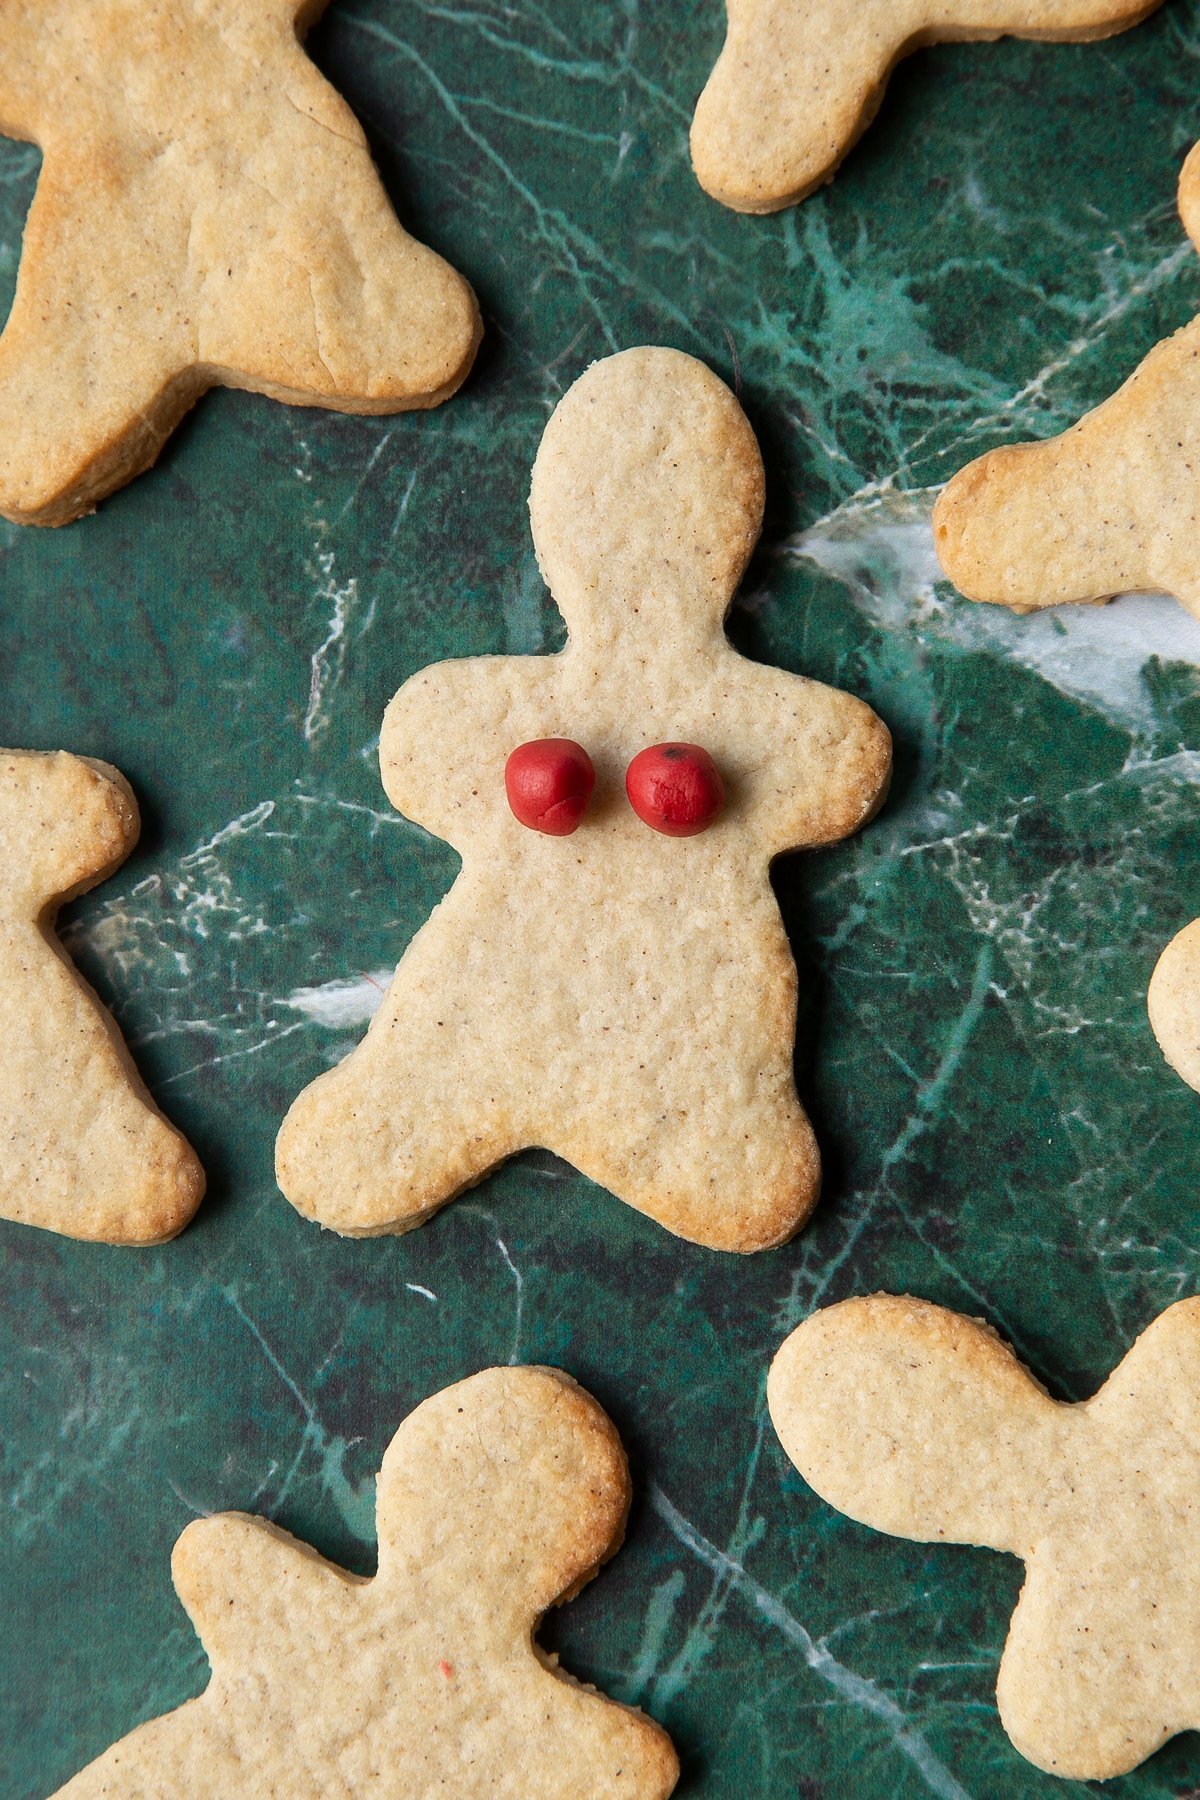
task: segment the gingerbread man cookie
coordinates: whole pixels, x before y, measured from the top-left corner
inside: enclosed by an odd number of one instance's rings
[[[543,1612],[577,1593],[621,1544],[630,1497],[628,1469],[617,1433],[599,1406],[569,1378],[549,1368],[488,1370],[433,1396],[406,1419],[387,1450],[377,1482],[378,1574],[368,1581],[348,1574],[270,1523],[237,1513],[196,1520],[179,1538],[171,1564],[175,1585],[210,1658],[212,1679],[202,1696],[134,1730],[60,1790],[59,1800],[233,1800],[275,1796],[292,1800],[434,1800],[667,1800],[679,1768],[667,1734],[645,1716],[577,1683],[532,1641]]]
[[[988,1327],[922,1301],[881,1295],[842,1302],[813,1315],[786,1340],[773,1362],[767,1391],[772,1419],[788,1456],[821,1497],[860,1523],[906,1538],[990,1546],[1023,1558],[1028,1571],[999,1670],[997,1695],[1002,1722],[1019,1752],[1049,1773],[1100,1781],[1132,1769],[1178,1731],[1200,1726],[1200,1299],[1182,1300],[1159,1315],[1092,1399],[1075,1405],[1054,1402]]]
[[[691,133],[692,162],[701,185],[722,204],[748,213],[768,213],[800,201],[829,179],[877,112],[891,71],[901,58],[920,47],[945,41],[993,39],[1006,35],[1054,41],[1078,41],[1108,36],[1134,25],[1154,11],[1162,0],[728,0],[728,37],[698,104]]]
[[[350,1236],[408,1230],[520,1147],[543,1144],[675,1233],[713,1248],[749,1251],[781,1243],[816,1203],[820,1160],[792,1078],[796,976],[767,868],[785,849],[834,843],[860,827],[880,805],[890,775],[890,735],[866,705],[834,689],[741,658],[726,640],[721,624],[760,531],[764,477],[756,440],[733,394],[699,362],[672,350],[641,348],[598,362],[567,392],[546,429],[534,468],[530,508],[539,563],[570,628],[568,647],[553,657],[485,657],[433,666],[412,678],[389,706],[380,743],[384,786],[397,809],[454,845],[464,864],[455,886],[411,944],[362,1046],[298,1097],[280,1132],[276,1164],[283,1193],[306,1215]]]
[[[1200,544],[1195,525],[1200,502],[1200,321],[1200,317],[1154,348],[1124,386],[1064,434],[1044,442],[997,448],[957,473],[940,498],[933,518],[937,551],[946,575],[970,599],[1004,604],[1022,612],[1068,602],[1099,602],[1124,591],[1150,589],[1171,593],[1191,612],[1200,617]],[[1179,208],[1190,238],[1200,248],[1200,144],[1186,159],[1179,185]]]
[[[158,1244],[176,1235],[191,1218],[203,1194],[204,1176],[196,1157],[180,1134],[160,1115],[142,1086],[112,1018],[69,962],[53,933],[57,909],[116,870],[136,844],[140,824],[136,803],[122,776],[105,764],[69,755],[0,750],[0,1114],[0,1216],[78,1238],[124,1244]]]
[[[304,54],[297,37],[323,10],[324,0],[5,0],[0,10],[0,121],[5,132],[40,144],[45,161],[28,221],[12,314],[0,338],[0,512],[19,523],[68,523],[152,463],[182,414],[213,384],[247,388],[289,403],[371,414],[433,406],[457,389],[471,365],[481,328],[472,291],[441,259],[406,235],[392,213],[357,120]]]

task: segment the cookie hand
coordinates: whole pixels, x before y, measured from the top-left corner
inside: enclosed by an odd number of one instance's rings
[[[893,744],[888,728],[869,706],[848,693],[808,679],[755,666],[750,677],[754,687],[753,716],[747,720],[746,739],[754,757],[753,784],[769,854],[839,842],[867,823],[882,806],[890,786]]]
[[[178,1538],[172,1556],[172,1577],[178,1594],[216,1670],[226,1663],[260,1663],[262,1650],[279,1636],[293,1630],[303,1635],[312,1608],[345,1604],[358,1584],[306,1545],[260,1518],[230,1512],[196,1520]]]
[[[54,910],[112,873],[129,855],[137,841],[140,816],[132,792],[121,775],[106,764],[65,753],[17,752],[0,752],[0,911]]]

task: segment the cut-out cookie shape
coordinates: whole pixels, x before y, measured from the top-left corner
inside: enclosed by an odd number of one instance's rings
[[[1151,1026],[1166,1060],[1188,1085],[1200,1093],[1200,920],[1196,920],[1179,932],[1162,953],[1153,973],[1147,995],[1147,1005]]]
[[[1047,441],[999,448],[972,462],[954,477],[940,498],[933,517],[937,552],[948,578],[970,599],[1007,605],[1021,612],[1064,603],[1102,601],[1124,591],[1165,590],[1200,618],[1200,537],[1195,526],[1200,503],[1200,321],[1199,317],[1154,348],[1122,388],[1064,434]],[[1200,144],[1187,157],[1179,183],[1179,207],[1189,238],[1200,248]]]
[[[728,37],[698,104],[691,133],[691,155],[699,182],[714,198],[739,211],[765,214],[802,200],[828,179],[876,114],[892,69],[906,54],[934,43],[1013,36],[1053,41],[1079,41],[1110,36],[1149,17],[1162,0],[728,0]]]
[[[901,1537],[989,1546],[1022,1557],[1028,1570],[996,1682],[1001,1720],[1018,1751],[1047,1772],[1084,1780],[1103,1780],[1130,1770],[1179,1731],[1200,1726],[1200,1299],[1172,1305],[1148,1328],[1093,1399],[1077,1404],[1055,1403],[988,1327],[918,1300],[883,1295],[844,1302],[813,1315],[784,1342],[771,1369],[767,1393],[773,1422],[788,1456],[822,1499],[861,1523]]]
[[[118,772],[101,763],[69,755],[0,751],[0,1191],[0,1216],[77,1238],[125,1244],[162,1243],[184,1228],[202,1198],[205,1176],[184,1138],[158,1113],[138,1078],[115,1023],[70,963],[53,933],[58,908],[114,872],[133,850],[140,822],[134,797]]]
[[[890,774],[890,735],[868,706],[832,688],[743,659],[726,640],[721,624],[760,531],[764,475],[755,437],[732,393],[702,364],[673,350],[635,349],[596,364],[567,392],[546,429],[534,468],[530,507],[539,564],[571,631],[558,656],[484,657],[426,668],[401,689],[386,714],[380,747],[383,782],[395,807],[456,847],[464,863],[454,887],[410,945],[362,1046],[298,1097],[278,1137],[279,1185],[301,1212],[352,1236],[409,1229],[521,1147],[542,1144],[678,1235],[715,1248],[750,1251],[785,1241],[816,1203],[820,1159],[793,1084],[796,975],[767,869],[787,849],[833,843],[856,830],[879,806]],[[722,813],[700,834],[680,839],[646,827],[625,796],[625,770],[644,746],[676,742],[705,748],[729,790]],[[505,801],[505,762],[516,746],[557,736],[584,746],[597,776],[586,818],[568,838],[525,828]]]
[[[433,406],[456,390],[470,367],[480,331],[471,289],[439,257],[406,235],[392,212],[356,118],[304,54],[296,35],[323,11],[323,0],[20,0],[0,9],[0,128],[41,145],[45,161],[26,228],[13,310],[0,341],[0,512],[14,521],[57,526],[77,517],[153,462],[172,428],[205,390],[217,384],[250,389],[286,402],[369,414]]]
[[[212,1679],[202,1696],[134,1730],[60,1790],[59,1800],[110,1800],[117,1795],[157,1800],[360,1800],[368,1794],[389,1800],[666,1800],[677,1780],[678,1763],[666,1733],[643,1715],[578,1684],[533,1643],[533,1631],[549,1606],[574,1596],[621,1544],[630,1497],[628,1469],[618,1436],[602,1409],[568,1377],[547,1368],[488,1370],[434,1395],[405,1420],[387,1450],[377,1484],[378,1573],[372,1580],[351,1576],[287,1534],[257,1518],[231,1513],[195,1521],[173,1551],[172,1577],[211,1662]]]

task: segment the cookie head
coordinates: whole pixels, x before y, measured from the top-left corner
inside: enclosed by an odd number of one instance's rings
[[[1147,995],[1147,1005],[1151,1026],[1166,1060],[1185,1082],[1200,1093],[1200,920],[1195,920],[1176,935],[1163,951],[1153,972]]]
[[[404,1584],[406,1567],[454,1567],[464,1558],[474,1563],[480,1543],[491,1543],[489,1570],[497,1613],[511,1609],[527,1626],[551,1604],[578,1591],[622,1541],[630,1494],[628,1466],[615,1430],[595,1401],[560,1371],[535,1367],[486,1370],[428,1399],[405,1420],[386,1453],[376,1487],[380,1576]],[[438,1492],[456,1495],[454,1508],[430,1503]]]
[[[657,634],[667,618],[685,624],[689,634],[717,632],[760,533],[764,493],[763,465],[751,427],[731,391],[700,362],[675,350],[639,347],[594,364],[566,393],[547,426],[534,467],[529,509],[539,566],[572,632],[600,646],[640,623]]]
[[[1183,164],[1178,185],[1178,205],[1181,219],[1194,247],[1200,250],[1200,142],[1192,147]]]

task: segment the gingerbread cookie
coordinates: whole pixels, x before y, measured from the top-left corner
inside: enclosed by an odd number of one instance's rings
[[[16,522],[58,525],[74,519],[151,464],[182,415],[213,384],[247,388],[286,402],[370,414],[433,406],[457,389],[472,362],[481,326],[468,284],[399,227],[354,116],[305,55],[296,36],[324,9],[320,0],[6,0],[0,19],[0,118],[4,132],[38,142],[45,161],[28,221],[12,313],[0,339],[0,512]]]
[[[176,1235],[190,1219],[203,1195],[204,1177],[197,1159],[180,1134],[162,1118],[145,1091],[112,1019],[70,963],[53,933],[57,909],[116,870],[136,844],[140,824],[135,799],[120,774],[105,764],[69,755],[0,750],[0,1040],[5,1045],[0,1075],[0,1216],[77,1238],[125,1244],[158,1244]]]
[[[933,518],[937,551],[946,574],[967,597],[1027,611],[1061,603],[1102,601],[1127,590],[1151,589],[1169,592],[1200,617],[1200,544],[1194,523],[1200,503],[1200,322],[1200,317],[1155,347],[1117,393],[1060,436],[1041,443],[998,448],[956,474],[940,498]],[[1192,242],[1200,247],[1200,144],[1186,160],[1178,187],[1181,216]]]
[[[453,889],[411,944],[361,1047],[296,1100],[278,1138],[277,1173],[285,1195],[306,1215],[350,1236],[408,1230],[522,1146],[544,1145],[677,1234],[711,1247],[749,1252],[785,1241],[816,1203],[820,1161],[792,1073],[797,978],[767,870],[782,850],[833,843],[862,826],[883,800],[891,763],[889,732],[865,704],[839,691],[741,658],[726,640],[721,624],[760,531],[764,474],[754,434],[731,392],[701,364],[673,350],[642,348],[594,364],[559,403],[536,456],[530,505],[538,561],[571,630],[567,647],[555,657],[484,657],[430,667],[409,680],[388,708],[380,744],[384,786],[397,809],[454,845],[464,864]]]
[[[728,37],[698,104],[691,133],[691,155],[699,183],[722,204],[748,213],[768,213],[802,200],[830,178],[874,116],[893,68],[908,53],[932,43],[1013,36],[1054,41],[1078,41],[1108,36],[1134,25],[1155,11],[1161,0],[728,0]]]
[[[1153,973],[1147,995],[1147,1005],[1151,1026],[1166,1060],[1188,1085],[1200,1092],[1200,920],[1196,920],[1179,932],[1162,953]]]
[[[430,1398],[405,1420],[387,1450],[377,1484],[378,1574],[369,1580],[351,1576],[278,1528],[240,1513],[194,1521],[180,1536],[172,1561],[174,1583],[208,1654],[213,1676],[201,1697],[134,1730],[61,1789],[59,1800],[109,1800],[115,1795],[161,1800],[217,1800],[270,1795],[309,1800],[385,1795],[391,1800],[501,1800],[666,1800],[678,1778],[678,1763],[666,1733],[645,1716],[577,1683],[533,1642],[532,1633],[549,1606],[574,1596],[621,1544],[630,1497],[628,1469],[618,1436],[601,1408],[569,1378],[549,1368],[488,1369]]]
[[[785,1341],[772,1366],[767,1391],[772,1419],[788,1456],[819,1495],[855,1520],[901,1537],[989,1546],[1023,1558],[1028,1570],[1000,1666],[997,1691],[1001,1719],[1018,1751],[1047,1772],[1082,1780],[1102,1780],[1129,1771],[1178,1731],[1200,1726],[1200,1299],[1180,1300],[1151,1324],[1093,1399],[1077,1404],[1056,1404],[988,1327],[918,1300],[881,1295],[842,1302],[813,1315]]]

